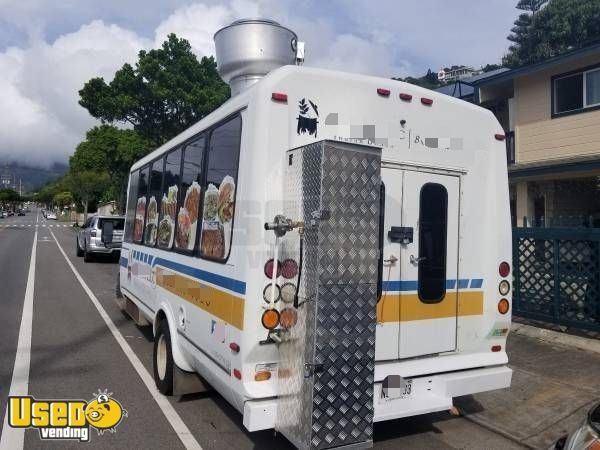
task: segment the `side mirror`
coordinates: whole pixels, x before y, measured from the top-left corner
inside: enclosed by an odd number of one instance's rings
[[[104,244],[111,244],[113,240],[113,234],[114,226],[113,222],[109,220],[105,220],[102,225],[102,228],[101,239]]]

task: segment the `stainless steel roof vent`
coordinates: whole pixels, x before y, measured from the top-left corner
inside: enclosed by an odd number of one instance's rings
[[[297,35],[292,31],[271,20],[261,19],[242,19],[234,22],[216,32],[214,36],[218,71],[223,80],[229,84],[233,95],[237,95],[243,90],[254,84],[271,71],[284,65],[295,64],[297,60],[298,44]]]

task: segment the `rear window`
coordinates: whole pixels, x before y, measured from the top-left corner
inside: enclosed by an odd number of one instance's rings
[[[107,221],[113,222],[113,229],[116,230],[122,230],[124,229],[125,219],[121,218],[100,218],[98,221],[98,228],[100,229],[102,228],[104,223]]]

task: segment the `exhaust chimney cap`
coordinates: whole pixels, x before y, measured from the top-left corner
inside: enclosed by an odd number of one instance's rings
[[[248,18],[235,21],[229,25],[217,31],[214,36],[218,72],[223,80],[229,84],[233,95],[235,95],[254,84],[270,72],[282,66],[296,64],[297,60],[298,42],[297,35],[291,30],[282,26],[278,22],[268,19]]]

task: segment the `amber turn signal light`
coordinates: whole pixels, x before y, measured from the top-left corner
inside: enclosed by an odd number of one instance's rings
[[[277,327],[279,323],[280,317],[279,312],[275,309],[268,309],[263,312],[261,319],[262,324],[266,329],[271,330]]]
[[[265,381],[270,379],[271,377],[271,372],[267,371],[258,371],[260,372],[256,372],[255,377],[254,376],[255,381]]]
[[[498,303],[498,311],[502,314],[506,314],[509,310],[510,306],[508,300],[503,298]]]

